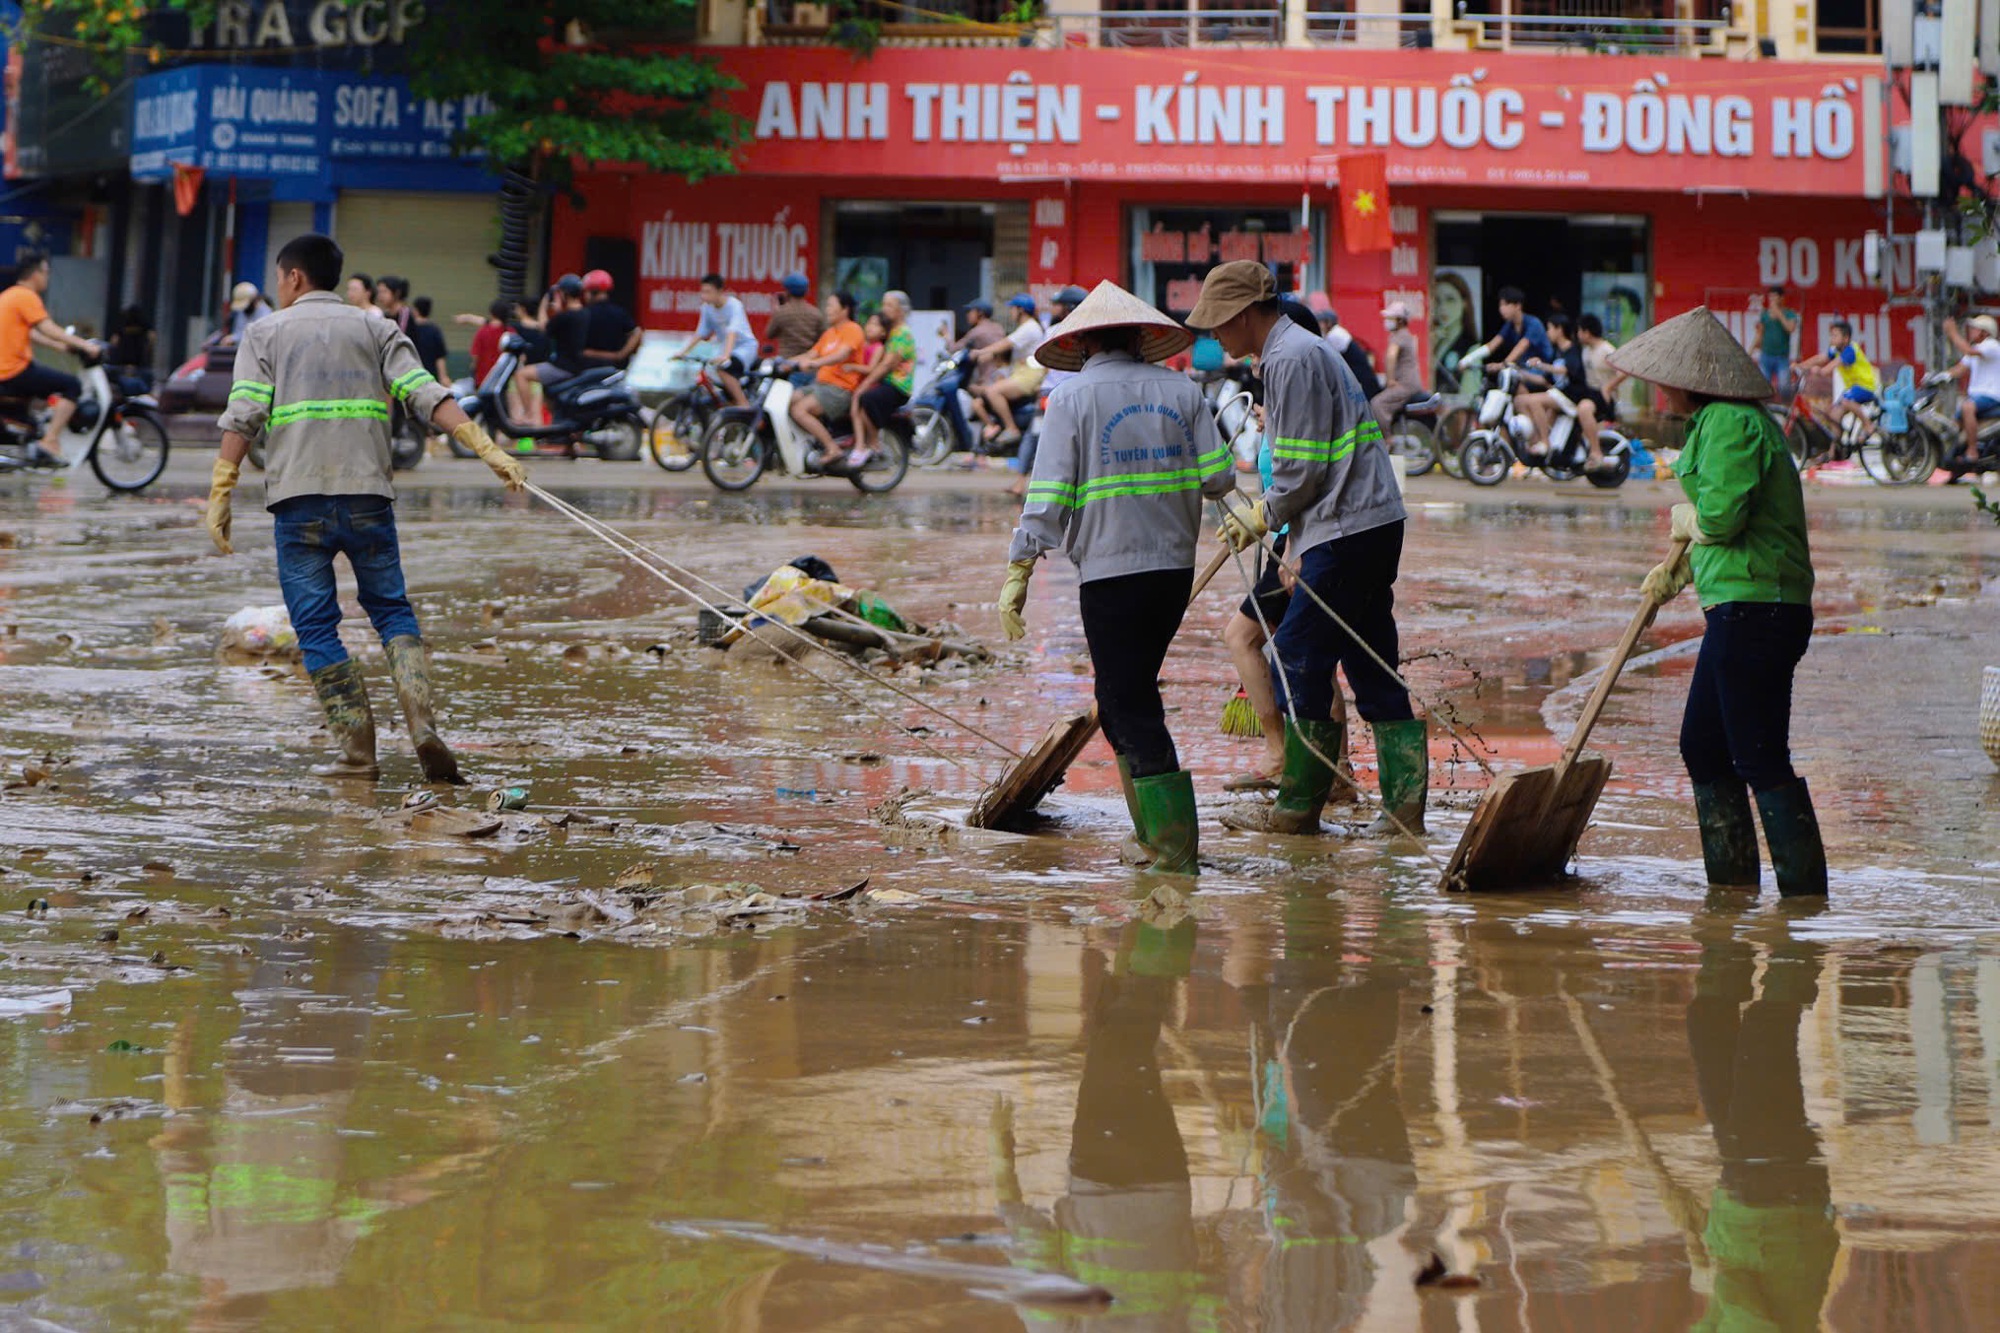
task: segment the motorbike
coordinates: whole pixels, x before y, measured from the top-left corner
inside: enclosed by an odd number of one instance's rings
[[[483,421],[493,433],[515,440],[560,445],[561,457],[578,458],[580,445],[589,447],[603,461],[630,461],[638,458],[646,440],[641,405],[636,394],[625,383],[625,371],[608,366],[582,371],[545,392],[552,419],[547,425],[512,422],[506,415],[506,389],[521,365],[521,358],[529,344],[517,334],[510,333],[502,339],[500,356],[477,389],[459,399],[459,405],[474,421]]]
[[[972,451],[980,442],[957,399],[967,376],[971,350],[967,349],[940,357],[930,379],[911,398],[906,408],[911,420],[910,461],[916,467],[933,467],[942,464],[955,452]]]
[[[1521,368],[1513,365],[1486,366],[1486,374],[1493,382],[1481,401],[1476,428],[1469,432],[1460,447],[1459,460],[1464,476],[1478,486],[1493,486],[1505,479],[1513,462],[1540,469],[1555,481],[1567,481],[1583,474],[1596,488],[1611,489],[1621,486],[1631,471],[1630,443],[1618,430],[1604,423],[1599,426],[1598,441],[1607,466],[1596,472],[1587,472],[1588,445],[1581,436],[1574,402],[1558,390],[1547,391],[1560,412],[1551,429],[1547,452],[1539,456],[1533,454],[1534,426],[1526,414],[1513,411],[1513,398],[1523,384]]]
[[[727,401],[720,384],[713,374],[713,361],[707,357],[684,354],[673,359],[696,367],[694,384],[666,399],[653,413],[648,434],[648,448],[653,461],[663,469],[672,472],[686,471],[698,461],[702,441],[716,413],[726,407]]]
[[[170,441],[156,402],[151,395],[127,395],[99,360],[90,360],[81,368],[82,391],[75,411],[59,439],[59,451],[64,469],[75,469],[87,461],[100,481],[111,490],[129,493],[145,489],[165,471]],[[47,404],[21,399],[0,399],[0,474],[30,468],[31,447],[43,436],[48,414]]]
[[[878,433],[877,446],[859,470],[840,465],[821,467],[812,461],[815,443],[789,416],[795,388],[773,362],[766,361],[756,372],[756,388],[745,387],[752,400],[749,407],[724,409],[716,414],[701,445],[701,465],[710,482],[723,492],[744,492],[775,465],[793,479],[822,476],[844,478],[865,494],[885,493],[899,485],[908,471],[914,423],[907,406],[894,414]],[[852,446],[851,423],[831,423],[836,443]]]
[[[1935,442],[1936,450],[1932,457],[1933,465],[1950,473],[1953,479],[1988,472],[2000,472],[2000,417],[1979,422],[1974,455],[1968,459],[1963,452],[1962,427],[1955,411],[1947,409],[1941,401],[1943,389],[1953,382],[1953,376],[1940,372],[1925,377],[1912,409],[1918,424]]]
[[[1420,476],[1430,471],[1438,461],[1439,446],[1436,437],[1436,423],[1444,405],[1444,396],[1434,393],[1410,401],[1399,408],[1390,421],[1385,440],[1392,454],[1401,458],[1406,476]]]

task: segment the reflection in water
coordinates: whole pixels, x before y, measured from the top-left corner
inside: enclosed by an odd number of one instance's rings
[[[1777,1333],[1817,1330],[1840,1242],[1833,1217],[1828,1172],[1817,1134],[1807,1119],[1799,1054],[1800,1019],[1816,1003],[1823,948],[1792,937],[1781,918],[1777,938],[1761,951],[1758,945],[1737,936],[1730,917],[1697,922],[1702,961],[1686,1022],[1701,1104],[1711,1123],[1722,1167],[1702,1236],[1714,1269],[1711,1297],[1700,1330],[1770,1329]]]

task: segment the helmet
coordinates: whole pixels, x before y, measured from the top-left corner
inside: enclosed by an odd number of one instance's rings
[[[581,281],[583,290],[587,292],[611,292],[615,285],[613,278],[607,271],[600,269],[593,269],[583,275]]]
[[[802,273],[793,273],[784,277],[782,281],[782,288],[787,295],[793,298],[802,298],[807,295],[810,289],[809,279]]]
[[[1031,294],[1023,292],[1010,297],[1007,304],[1012,307],[1033,315],[1037,309],[1037,304],[1035,299]]]
[[[1086,299],[1087,293],[1079,286],[1071,285],[1065,287],[1052,298],[1052,304],[1073,310]]]
[[[579,296],[584,292],[584,286],[582,281],[576,274],[565,274],[560,277],[554,285],[567,296]]]
[[[982,297],[977,297],[965,304],[964,309],[978,314],[982,316],[990,316],[993,312],[993,306],[991,302]]]

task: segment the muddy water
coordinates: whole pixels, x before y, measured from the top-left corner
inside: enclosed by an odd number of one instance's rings
[[[1204,827],[1209,868],[1188,897],[1114,867],[1122,813],[1106,754],[1089,753],[1036,838],[953,838],[870,823],[868,809],[910,787],[919,812],[960,809],[1000,761],[965,730],[876,690],[869,711],[800,673],[734,666],[694,643],[693,612],[577,530],[468,481],[410,492],[400,506],[412,588],[449,695],[449,728],[478,784],[527,786],[532,805],[492,838],[461,840],[398,818],[415,765],[387,725],[380,785],[302,778],[320,743],[307,689],[291,673],[217,664],[214,633],[230,611],[276,599],[268,538],[248,515],[244,556],[206,560],[185,494],[133,504],[17,484],[0,501],[0,774],[47,776],[0,794],[0,1007],[47,1007],[0,1018],[0,1326],[130,1329],[394,1327],[1434,1329],[1991,1326],[2000,1106],[2000,832],[1971,714],[1979,665],[1996,659],[1992,539],[1958,511],[1823,507],[1821,632],[1801,678],[1797,749],[1827,823],[1837,895],[1822,914],[1702,895],[1672,738],[1698,617],[1669,611],[1599,734],[1619,770],[1569,890],[1475,901],[1437,895],[1431,863],[1406,849],[1274,847]],[[1402,595],[1413,677],[1497,763],[1547,758],[1664,533],[1664,514],[1501,501],[1469,509],[1444,485],[1421,490]],[[913,493],[867,509],[829,489],[721,502],[698,490],[594,489],[570,498],[732,587],[808,549],[915,615],[983,631],[1010,514],[997,499]],[[1018,744],[1089,692],[1071,586],[1046,569],[1030,601],[1031,638],[994,670],[907,681],[922,698]],[[1205,792],[1252,755],[1214,730],[1228,681],[1213,593],[1167,671],[1178,736]],[[1441,855],[1482,779],[1440,740]]]

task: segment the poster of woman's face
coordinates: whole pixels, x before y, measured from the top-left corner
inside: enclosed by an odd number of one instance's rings
[[[1433,273],[1430,304],[1430,346],[1440,386],[1451,383],[1455,378],[1457,358],[1479,341],[1478,328],[1482,271],[1475,266],[1438,267]]]

